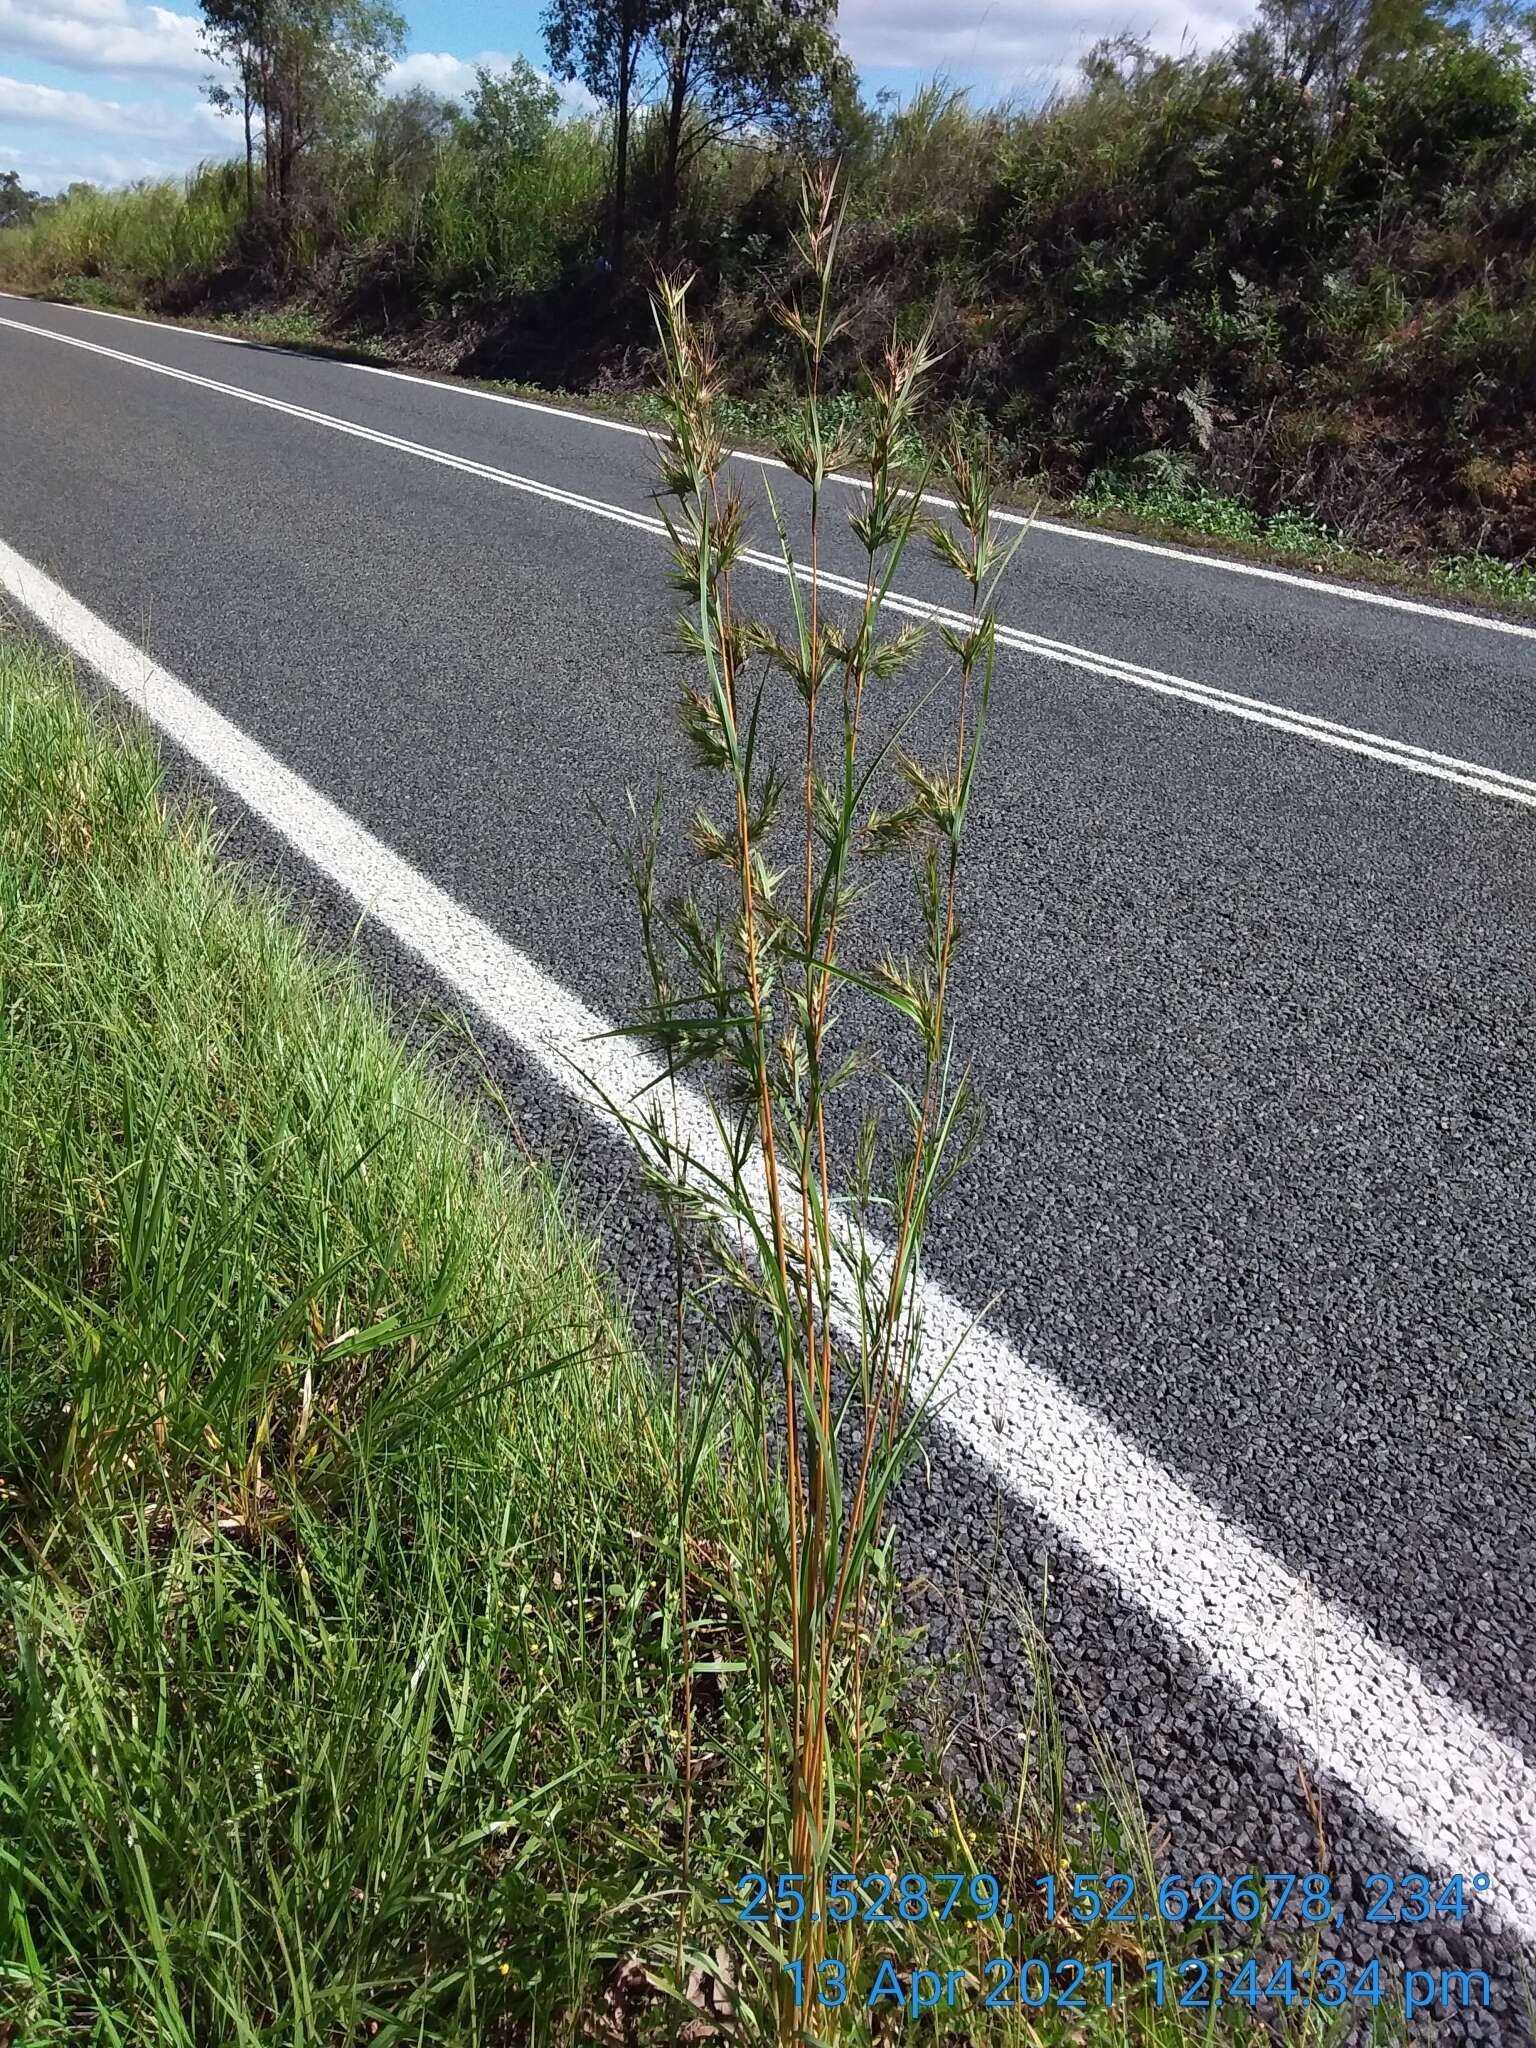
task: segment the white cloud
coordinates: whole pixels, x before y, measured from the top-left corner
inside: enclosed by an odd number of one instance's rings
[[[474,88],[476,67],[492,70],[507,70],[515,60],[504,52],[486,51],[471,60],[443,52],[417,51],[394,63],[385,79],[384,90],[392,94],[403,94],[420,87],[445,98],[462,99]]]
[[[34,84],[29,79],[0,77],[0,121],[27,121],[51,127],[86,130],[93,135],[163,135],[170,118],[178,128],[184,126],[185,115],[169,116],[163,106],[126,106],[117,100],[99,100],[93,94]]]
[[[1252,15],[1250,0],[1201,0],[1197,6],[1181,6],[1175,0],[1027,0],[862,0],[843,0],[838,17],[839,34],[857,65],[910,69],[926,77],[945,70],[994,80],[1001,88],[1041,89],[1071,77],[1078,56],[1100,38],[1128,30],[1148,37],[1156,48],[1172,51],[1192,44],[1207,50],[1220,46]]]
[[[150,102],[123,103],[72,89],[63,89],[0,75],[0,118],[98,134],[140,135],[165,141],[172,136],[203,137],[208,144],[224,140],[228,131],[224,119],[205,103],[181,110]]]
[[[128,153],[84,147],[66,147],[63,151],[46,141],[35,143],[29,136],[26,147],[0,143],[0,169],[15,169],[26,188],[46,193],[60,192],[73,182],[82,181],[106,187],[184,176],[188,168],[186,156],[164,157],[149,153]]]
[[[202,79],[212,68],[199,43],[200,17],[130,0],[0,0],[0,50],[21,54],[73,68],[122,73],[147,73],[176,78]]]
[[[14,168],[28,187],[50,193],[80,180],[116,187],[146,179],[179,178],[204,161],[220,159],[239,150],[238,123],[189,97],[182,105],[157,101],[127,102],[0,75],[0,122],[17,137],[0,147],[0,167]]]
[[[474,89],[478,69],[494,73],[509,70],[518,60],[517,56],[503,51],[487,50],[467,59],[444,52],[416,51],[393,63],[385,79],[384,91],[396,95],[421,87],[448,99],[464,100]],[[596,104],[580,84],[562,85],[550,80],[557,88],[565,111],[576,113],[589,111]]]

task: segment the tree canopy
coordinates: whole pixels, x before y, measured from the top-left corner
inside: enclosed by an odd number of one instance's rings
[[[658,0],[650,34],[666,87],[666,123],[658,245],[663,262],[670,252],[680,177],[688,159],[709,141],[725,133],[750,129],[780,135],[818,114],[853,75],[835,36],[836,0]]]
[[[322,138],[334,139],[356,130],[369,111],[387,67],[403,46],[404,19],[387,0],[202,0],[204,50],[221,69],[207,88],[214,105],[241,109],[245,122],[248,195],[252,197],[253,124],[260,119],[267,206],[285,220],[294,199],[297,169],[303,154]]]
[[[31,220],[42,202],[39,194],[23,186],[19,174],[14,170],[0,172],[0,228],[23,226]]]
[[[476,83],[466,110],[463,131],[465,139],[476,152],[498,162],[532,157],[542,149],[557,118],[560,102],[558,90],[537,72],[527,59],[520,56],[506,69],[494,72],[482,67],[476,71]]]

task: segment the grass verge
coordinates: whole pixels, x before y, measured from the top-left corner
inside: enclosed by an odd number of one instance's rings
[[[618,1965],[667,1943],[676,1909],[673,1562],[656,1543],[670,1468],[668,1412],[544,1179],[503,1151],[396,1040],[349,968],[313,953],[280,911],[216,866],[206,817],[162,807],[153,750],[102,731],[57,665],[11,641],[0,648],[0,1123],[6,1153],[0,1450],[6,1497],[0,1877],[11,1956],[9,2008],[27,2041],[466,2041],[585,2008]],[[715,1461],[705,1461],[698,1554],[726,1564],[727,1502]],[[730,1712],[719,1721],[723,1808],[753,1791]]]
[[[784,1831],[783,1790],[764,1777],[761,1685],[780,1682],[776,1649],[743,1636],[761,1546],[736,1490],[732,1407],[675,1420],[669,1389],[641,1357],[549,1184],[401,1042],[351,966],[318,953],[274,902],[220,863],[206,810],[164,800],[155,750],[85,708],[66,665],[0,629],[0,1447],[0,2042],[175,2048],[320,2044],[756,2038],[773,2031],[780,1931],[741,1923],[717,1901]],[[854,2040],[889,2034],[899,2013],[863,2000],[879,1968],[977,1971],[992,1954],[1039,1957],[1069,1990],[1076,1965],[1114,1971],[1114,2006],[985,2012],[974,1996],[918,2022],[923,2038],[1120,2043],[1258,2038],[1253,2017],[1159,2006],[1146,1965],[1190,1953],[1175,1930],[1046,1923],[1034,1875],[1122,1868],[1155,1885],[1149,1838],[1129,1801],[1068,1815],[1046,1693],[1018,1780],[962,1812],[899,1708],[911,1645],[892,1640],[870,1662],[859,1740],[840,1728],[837,1767],[865,1784],[862,1870],[991,1873],[1033,1909],[1008,1933],[975,1902],[949,1920],[840,1929],[849,2007],[814,2013],[812,2032]],[[691,1615],[693,1747],[681,1741],[682,1610]],[[693,1484],[686,1556],[675,1547],[677,1470]],[[1334,2022],[1305,2012],[1286,2024],[1294,2039],[1323,2040]],[[684,1862],[683,1771],[694,1788]]]
[[[1265,516],[1239,499],[1180,483],[1144,482],[1131,475],[1102,473],[1092,488],[1072,500],[1067,511],[1081,521],[1190,545],[1217,548],[1238,557],[1369,582],[1494,605],[1518,616],[1536,618],[1536,569],[1483,554],[1448,554],[1422,566],[1359,550],[1313,518],[1290,510]]]

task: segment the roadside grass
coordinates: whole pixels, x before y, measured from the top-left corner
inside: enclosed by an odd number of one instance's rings
[[[276,901],[220,861],[207,807],[166,797],[154,747],[83,704],[66,664],[0,629],[0,1558],[0,2040],[164,2048],[665,2040],[769,2036],[788,1929],[744,1925],[718,1903],[785,1833],[785,1790],[764,1773],[764,1689],[784,1682],[781,1647],[748,1636],[763,1539],[742,1512],[739,1404],[682,1404],[641,1354],[547,1178],[399,1037],[351,964],[318,951]],[[1177,1927],[1046,1924],[1033,1877],[1119,1868],[1156,1887],[1155,1857],[1133,1793],[1069,1809],[1061,1739],[1043,1682],[1015,1780],[961,1804],[912,1728],[914,1644],[895,1634],[869,1660],[860,1728],[836,1728],[836,1770],[863,1785],[860,1870],[993,1873],[1022,1912],[1013,1931],[969,1907],[949,1921],[842,1927],[832,1943],[862,1990],[878,1966],[977,1971],[989,1955],[1040,1958],[1069,1992],[1075,1965],[1113,1967],[1115,2005],[984,2011],[974,1997],[912,2023],[921,2039],[1173,2044],[1268,2038],[1252,2014],[1159,2006],[1144,1965],[1197,1952]],[[886,2039],[899,2015],[860,1998],[807,2015],[808,2038]],[[1297,2043],[1338,2038],[1338,2016],[1297,2011],[1281,2027]],[[683,1740],[683,1612],[689,1616],[692,1738]]]
[[[363,345],[338,347],[328,341],[324,320],[313,308],[295,303],[268,309],[253,309],[243,316],[214,318],[206,321],[177,323],[202,326],[213,332],[224,332],[302,352],[363,356],[383,362],[391,360],[383,350],[370,350]]]
[[[51,282],[46,297],[90,309],[136,313],[141,310],[139,297],[131,288],[104,277],[77,272],[65,274]]]
[[[0,673],[0,932],[5,1374],[0,1429],[6,1512],[0,1858],[14,2020],[27,2040],[209,2041],[476,2040],[580,2010],[624,1958],[662,1953],[676,1911],[673,1560],[654,1532],[667,1521],[670,1415],[544,1177],[508,1154],[393,1037],[352,970],[313,953],[280,911],[216,866],[207,817],[160,804],[156,756],[140,738],[121,744],[84,711],[60,667],[10,640]],[[729,1493],[715,1456],[701,1460],[696,1608],[729,1640]],[[721,1811],[739,1825],[756,1805],[748,1711],[726,1695],[718,1721]]]
[[[93,295],[105,290],[116,304],[126,294],[142,295],[147,284],[160,291],[211,273],[225,261],[243,215],[243,169],[235,163],[209,163],[184,179],[147,182],[124,191],[109,192],[88,186],[77,187],[28,224],[5,230],[0,254],[0,275],[20,288],[59,290],[68,284],[86,283]]]
[[[1066,508],[1072,517],[1177,541],[1216,544],[1231,551],[1261,559],[1295,562],[1317,570],[1369,580],[1385,580],[1494,601],[1503,607],[1536,615],[1536,568],[1476,553],[1447,554],[1417,570],[1378,553],[1362,551],[1309,515],[1289,509],[1266,515],[1239,499],[1176,482],[1145,482],[1118,472],[1101,472],[1090,488],[1073,498]]]

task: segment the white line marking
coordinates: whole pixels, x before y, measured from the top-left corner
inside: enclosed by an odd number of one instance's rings
[[[1536,781],[1285,707],[1038,635],[1025,629],[999,624],[996,631],[999,644],[1155,693],[1178,697],[1206,709],[1223,712],[1404,769],[1456,783],[1463,787],[1530,806],[1536,803]],[[964,629],[971,623],[965,613],[893,592],[884,600],[888,609]],[[862,584],[823,570],[821,583],[857,600],[863,597]],[[753,566],[786,574],[781,560],[747,548],[741,559]]]
[[[1185,565],[1262,580],[1356,603],[1381,607],[1489,632],[1536,640],[1536,626],[1378,591],[1139,537],[999,510],[996,518],[1070,540],[1146,554]],[[385,366],[318,354],[307,358],[365,374],[395,379],[452,395],[474,398],[610,431],[651,438],[653,429],[633,422],[481,388],[469,383],[431,377]],[[145,317],[0,292],[0,298],[20,303],[58,305],[60,309],[129,322],[230,346],[283,349],[283,345]],[[785,471],[782,460],[750,450],[728,450],[733,461]],[[952,511],[955,503],[939,493],[925,492],[924,501]],[[831,480],[858,489],[859,478],[839,474]],[[285,351],[303,358],[302,347]]]
[[[969,1312],[939,1286],[923,1283],[921,1313],[933,1357],[953,1356],[939,1405],[944,1422],[1029,1510],[1045,1519],[1127,1598],[1184,1641],[1237,1693],[1263,1711],[1290,1741],[1438,1868],[1491,1876],[1490,1910],[1522,1940],[1536,1942],[1536,1769],[1465,1709],[1432,1688],[1418,1668],[1281,1563],[1000,1337],[977,1329]],[[607,1120],[606,1103],[632,1103],[656,1080],[656,1067],[579,999],[5,543],[0,542],[0,588],[426,964],[588,1111]],[[681,1137],[699,1157],[713,1156],[717,1140],[702,1098],[680,1089]]]
[[[1189,703],[1488,796],[1536,809],[1536,781],[1327,719],[1039,635],[1019,627],[999,625],[998,642],[1017,651],[1113,682]],[[0,325],[63,346],[123,363],[547,501],[663,538],[667,531],[659,518],[264,394],[89,341],[0,317]],[[887,609],[922,620],[966,625],[965,614],[894,591],[884,599]],[[779,556],[748,548],[741,557],[746,566],[784,578],[790,573]],[[863,586],[848,578],[824,572],[823,585],[859,600]]]

